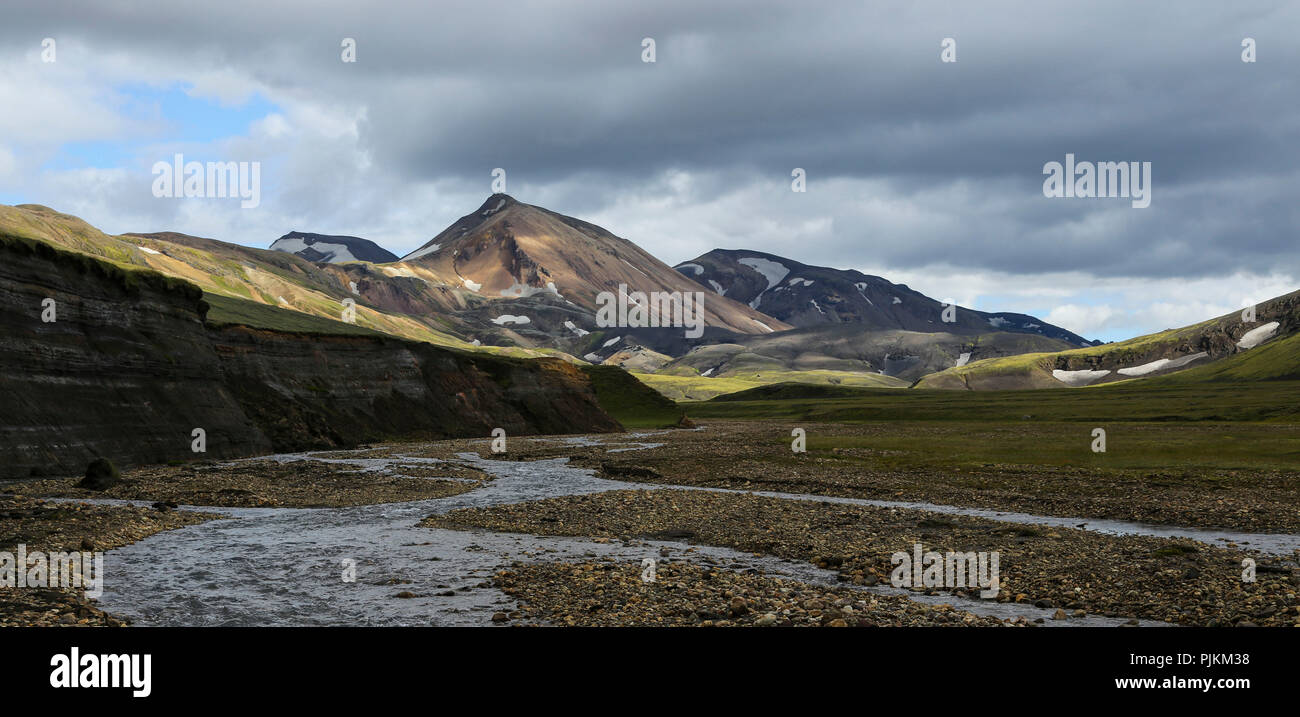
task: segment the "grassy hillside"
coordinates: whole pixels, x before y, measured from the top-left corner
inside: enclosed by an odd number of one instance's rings
[[[679,401],[696,401],[772,384],[794,383],[810,385],[874,387],[879,388],[907,388],[907,383],[899,379],[879,374],[835,371],[796,371],[779,369],[729,375],[717,378],[685,375],[636,373],[637,378],[669,398]]]
[[[274,307],[279,306],[334,321],[341,315],[342,300],[351,296],[344,277],[335,266],[323,267],[288,253],[246,247],[225,242],[173,233],[108,235],[75,216],[64,214],[42,205],[0,206],[0,233],[38,241],[126,268],[150,269],[197,286],[210,296],[224,296]],[[435,321],[375,308],[359,300],[356,309],[356,325],[396,336],[446,346],[469,349],[474,346],[452,335]]]
[[[693,376],[709,371],[710,378],[733,378],[768,383],[800,379],[796,377],[774,378],[768,375],[779,372],[828,372],[833,376],[889,376],[906,385],[927,374],[954,366],[959,362],[1016,355],[1031,352],[1044,352],[1070,349],[1070,343],[1033,334],[994,332],[963,334],[880,329],[853,323],[839,323],[750,337],[735,337],[730,342],[701,346],[657,370],[658,374]],[[882,385],[874,382],[857,381],[857,385]]]
[[[1208,365],[1192,368],[1165,376],[1148,379],[1152,382],[1184,383],[1195,382],[1269,381],[1282,380],[1300,380],[1300,333],[1291,336],[1270,341],[1248,351]]]
[[[238,325],[294,333],[382,336],[387,334],[357,325],[291,310],[217,294],[205,293],[204,300],[209,306],[207,322],[214,325]]]
[[[10,251],[54,261],[81,274],[91,274],[98,278],[105,279],[129,291],[140,285],[145,285],[171,292],[179,292],[196,301],[203,295],[200,289],[189,282],[162,274],[144,267],[126,266],[100,260],[81,253],[65,250],[38,239],[11,232],[10,228],[0,225],[0,244]]]
[[[1101,381],[1155,381],[1158,376],[1130,378],[1118,373],[1118,369],[1141,366],[1162,358],[1173,359],[1202,352],[1209,356],[1167,376],[1186,375],[1188,380],[1231,380],[1300,377],[1300,354],[1286,338],[1300,327],[1300,292],[1294,292],[1259,304],[1257,322],[1245,323],[1237,312],[1182,328],[1168,330],[1119,342],[1059,352],[1026,354],[982,360],[928,375],[918,381],[917,388],[990,390],[1058,387],[1065,385],[1051,376],[1054,369],[1072,371],[1085,369],[1111,371]],[[1271,322],[1279,322],[1278,337],[1249,350],[1239,350],[1235,344],[1247,331]],[[1231,367],[1220,370],[1215,368],[1221,362],[1229,362]],[[1271,349],[1279,343],[1292,348]]]

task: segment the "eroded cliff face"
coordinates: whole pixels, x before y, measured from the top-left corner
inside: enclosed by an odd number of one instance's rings
[[[620,425],[601,409],[583,372],[558,360],[526,361],[463,353],[395,339],[289,334],[240,327],[210,328],[204,325],[201,293],[195,286],[151,272],[131,271],[29,240],[0,236],[0,479],[80,473],[93,458],[106,457],[121,465],[248,456],[270,452],[353,445],[359,442],[391,438],[487,436],[494,427],[511,434],[616,431]],[[192,449],[194,428],[205,431],[206,453],[196,454]]]
[[[622,428],[599,407],[589,382],[578,368],[557,359],[520,360],[459,352],[395,339],[348,336],[293,335],[240,326],[211,331],[212,343],[222,365],[226,383],[250,417],[269,438],[277,451],[337,447],[398,436],[448,437],[489,436],[494,427],[505,429],[506,435],[613,431]]]
[[[195,427],[206,431],[207,457],[219,458],[250,455],[270,450],[270,441],[252,424],[223,382],[222,370],[200,315],[201,294],[193,286],[150,273],[130,272],[96,260],[50,248],[42,243],[0,240],[0,477],[77,474],[95,457],[106,457],[122,465],[195,458],[191,448]]]

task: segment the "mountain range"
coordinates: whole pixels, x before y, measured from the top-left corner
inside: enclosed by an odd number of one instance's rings
[[[523,357],[557,356],[572,363],[623,366],[669,397],[697,399],[764,384],[788,381],[864,386],[974,389],[1075,386],[1152,376],[1203,366],[1288,337],[1300,327],[1294,295],[1261,304],[1255,323],[1230,315],[1191,327],[1104,345],[1029,315],[954,307],[900,284],[853,270],[818,267],[757,250],[716,249],[672,268],[630,241],[593,224],[496,194],[402,258],[361,237],[290,231],[265,250],[172,232],[107,235],[80,219],[39,205],[0,206],[0,230],[133,268],[149,268],[193,283],[203,290],[212,321],[278,329],[319,331],[322,325],[340,325],[456,348]],[[652,294],[702,295],[703,335],[693,338],[677,326],[601,326],[597,318],[602,296]]]

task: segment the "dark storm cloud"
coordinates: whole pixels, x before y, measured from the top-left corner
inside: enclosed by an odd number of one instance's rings
[[[595,213],[654,184],[669,169],[698,174],[697,201],[712,201],[748,182],[787,188],[791,167],[807,169],[810,195],[859,179],[915,202],[914,209],[953,221],[899,225],[889,237],[854,213],[855,193],[815,205],[832,216],[834,232],[799,250],[799,260],[844,265],[866,245],[875,264],[916,269],[959,253],[961,266],[1025,273],[1077,270],[1104,276],[1205,276],[1238,270],[1300,272],[1294,248],[1300,129],[1300,5],[1284,2],[1094,3],[948,2],[810,3],[464,3],[223,3],[198,10],[178,4],[86,2],[10,11],[0,34],[5,43],[30,43],[32,35],[66,34],[102,51],[128,52],[164,63],[180,58],[244,73],[287,95],[366,108],[360,143],[390,179],[487,188],[491,168],[506,167],[512,183],[561,200],[560,211]],[[1041,191],[1043,162],[1062,160],[1068,151],[1082,160],[1150,161],[1154,176],[1152,207],[1134,210],[1123,200],[1045,199]],[[356,37],[359,62],[339,63],[339,38]],[[956,38],[958,62],[939,62],[940,40]],[[1241,63],[1241,40],[1257,39],[1259,62]],[[641,63],[641,38],[657,41],[657,63]],[[782,201],[783,219],[796,220],[798,209]]]

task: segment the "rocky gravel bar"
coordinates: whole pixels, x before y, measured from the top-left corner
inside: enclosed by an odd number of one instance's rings
[[[455,511],[426,518],[422,526],[457,529],[475,528],[542,535],[586,536],[625,540],[641,538],[684,541],[809,562],[837,571],[841,580],[856,585],[888,584],[894,566],[890,556],[920,543],[926,551],[998,551],[1000,558],[1000,602],[1024,602],[1056,610],[1057,620],[1089,615],[1155,620],[1181,625],[1300,626],[1299,576],[1292,561],[1186,540],[1140,536],[1114,536],[1077,529],[1014,524],[981,518],[942,515],[923,511],[784,499],[743,494],[676,490],[625,490]],[[1243,582],[1243,560],[1256,561],[1256,581]],[[967,598],[974,592],[955,589],[954,595]]]

